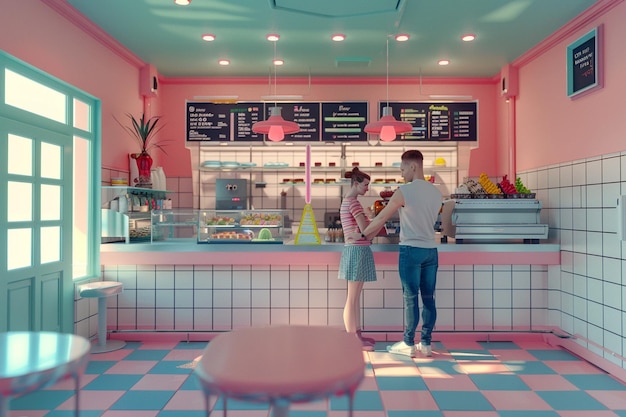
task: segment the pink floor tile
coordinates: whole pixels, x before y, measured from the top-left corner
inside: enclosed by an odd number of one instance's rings
[[[556,372],[562,374],[604,374],[605,372],[593,365],[587,362],[580,360],[575,361],[544,361],[544,364],[551,368]]]
[[[559,411],[558,414],[561,417],[617,417],[618,415],[612,411],[606,410],[600,410],[602,411],[595,410],[591,413],[586,410],[576,411]]]
[[[355,410],[353,413],[353,417],[388,417],[384,411],[365,411]],[[344,417],[348,416],[347,411],[329,411],[327,414],[328,417]],[[230,417],[230,412],[228,414]]]
[[[489,402],[498,410],[552,410],[552,407],[548,404],[537,394],[531,391],[505,391],[497,390],[495,391],[483,390],[482,393]]]
[[[163,410],[205,410],[205,397],[201,392],[195,391],[188,391],[185,390],[181,391],[177,391],[168,402],[165,406]],[[212,396],[210,402],[210,406],[212,409],[217,401],[217,396]]]
[[[126,393],[126,391],[95,391],[83,390],[80,392],[79,407],[82,410],[100,410],[107,409]],[[74,410],[75,404],[75,397],[73,396],[57,407],[58,410]]]
[[[499,417],[499,413],[495,411],[443,411],[442,413],[444,417]]]
[[[513,374],[507,366],[502,364],[497,361],[468,361],[466,362],[459,362],[458,366],[460,371],[469,374]]]
[[[400,362],[395,364],[379,364],[373,365],[374,373],[377,376],[415,376],[420,375],[420,371],[415,365],[414,363],[407,364],[404,362]]]
[[[103,413],[100,417],[156,417],[160,411],[157,410],[108,410]]]
[[[179,342],[175,341],[159,341],[161,342],[156,342],[144,343],[137,349],[139,350],[172,350],[177,346]]]
[[[626,410],[626,393],[623,391],[609,391],[587,390],[586,393],[593,397],[600,402],[609,408],[613,410]]]
[[[114,365],[107,370],[104,374],[145,374],[156,365],[159,361],[155,361],[139,360],[138,361],[132,360],[124,360]]]
[[[15,410],[13,411],[9,411],[8,413],[8,417],[43,417],[50,411],[46,410]]]
[[[468,375],[424,375],[423,379],[430,391],[478,391],[478,389],[474,383]]]
[[[133,352],[133,350],[127,349],[122,349],[117,351],[95,354],[91,354],[89,358],[90,361],[116,361],[123,360],[127,356]]]
[[[290,406],[290,410],[309,411],[328,411],[328,402],[327,398],[322,400],[314,401],[313,402],[295,403]]]
[[[48,390],[75,390],[75,381],[72,377],[61,381],[45,389]],[[82,389],[99,375],[85,374],[80,377],[79,384]]]
[[[504,361],[537,361],[537,358],[528,352],[524,350],[510,349],[503,349],[495,350],[489,350],[496,358],[497,360]]]
[[[268,417],[270,414],[270,410],[227,410],[227,417]],[[211,412],[211,417],[224,417],[224,413],[223,410],[216,410]]]
[[[149,374],[144,376],[130,389],[135,390],[178,390],[188,377],[189,376],[184,374],[178,375]]]
[[[393,391],[381,391],[380,394],[385,410],[438,410],[437,404],[429,391],[405,391],[395,390]]]
[[[575,391],[579,389],[572,384],[561,375],[519,375],[520,379],[531,389],[535,391]]]
[[[378,386],[376,380],[374,376],[366,376],[361,383],[358,388],[358,390],[365,391],[376,391],[378,390]]]

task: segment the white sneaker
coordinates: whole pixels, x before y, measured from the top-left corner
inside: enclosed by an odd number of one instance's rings
[[[403,355],[408,356],[414,358],[416,354],[416,345],[407,345],[404,341],[400,341],[392,345],[386,347],[389,353]]]
[[[431,357],[432,355],[432,350],[431,345],[423,345],[421,342],[416,345],[416,349],[421,351],[421,352],[424,356]]]

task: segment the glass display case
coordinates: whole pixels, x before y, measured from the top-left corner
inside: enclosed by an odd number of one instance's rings
[[[249,243],[272,244],[282,244],[284,239],[284,227],[285,211],[281,210],[203,210],[199,212],[198,235],[198,243]]]
[[[177,240],[190,240],[194,241],[197,237],[198,212],[191,209],[173,209],[169,210],[152,210],[151,215],[151,242],[166,241],[174,239]]]

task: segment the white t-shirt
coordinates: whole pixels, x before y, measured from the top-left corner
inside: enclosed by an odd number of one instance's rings
[[[400,245],[404,245],[425,248],[432,248],[436,246],[434,225],[435,225],[442,203],[442,194],[434,185],[427,181],[418,179],[406,184],[400,186],[399,189],[402,193],[405,202],[404,206],[399,209],[400,227]]]

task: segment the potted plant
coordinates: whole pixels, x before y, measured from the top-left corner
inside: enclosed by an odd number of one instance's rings
[[[162,143],[157,143],[155,136],[163,127],[162,123],[159,126],[160,116],[155,116],[148,118],[143,113],[139,119],[130,113],[126,115],[130,120],[130,125],[124,125],[119,120],[115,119],[137,142],[140,148],[140,153],[135,153],[131,154],[131,158],[135,160],[138,168],[138,176],[135,185],[139,187],[151,187],[151,169],[153,162],[149,151],[155,148],[160,150],[167,154],[164,149]]]

